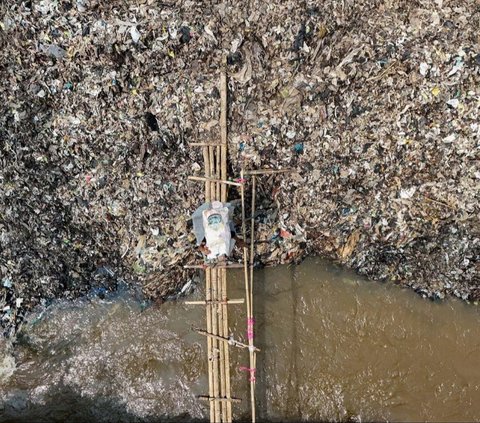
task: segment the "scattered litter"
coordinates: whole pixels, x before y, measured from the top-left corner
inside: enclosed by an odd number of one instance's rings
[[[0,309],[10,307],[2,328],[9,332],[21,315],[47,298],[75,298],[100,285],[113,291],[119,277],[141,286],[149,298],[165,298],[179,291],[193,274],[182,265],[200,259],[192,234],[190,215],[204,201],[202,184],[186,182],[187,175],[202,173],[203,151],[188,144],[220,139],[218,76],[226,54],[229,79],[229,166],[232,178],[240,178],[240,169],[295,168],[296,174],[259,176],[256,222],[258,229],[257,262],[267,265],[300,261],[306,254],[318,254],[338,261],[373,279],[392,279],[435,297],[454,295],[480,300],[478,216],[479,212],[478,142],[480,53],[474,42],[478,32],[475,19],[464,18],[471,1],[422,3],[399,7],[372,7],[369,2],[318,1],[312,14],[292,1],[246,2],[207,9],[200,3],[140,1],[133,7],[127,2],[92,2],[87,0],[27,2],[1,1],[2,33],[8,40],[1,52],[4,75],[0,83],[5,98],[0,105],[0,281]],[[100,266],[108,266],[115,274],[95,273]],[[239,193],[232,187],[229,199],[238,199]]]
[[[459,104],[459,100],[457,99],[451,99],[447,101],[447,104],[453,108],[455,109],[457,108]]]
[[[136,26],[132,26],[130,30],[130,34],[132,39],[134,43],[138,43],[141,37],[141,35]]]

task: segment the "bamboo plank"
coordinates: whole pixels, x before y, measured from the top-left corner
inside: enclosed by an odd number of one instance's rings
[[[216,177],[219,181],[224,179],[221,176],[221,162],[220,164],[221,156],[220,152],[221,154],[220,146],[216,146],[215,149],[216,166],[215,171]],[[216,196],[218,201],[221,201],[221,188],[220,190],[221,185],[220,183],[216,183]]]
[[[224,184],[233,186],[240,187],[244,184],[241,183],[232,181],[224,180],[220,180],[215,178],[209,177],[190,176],[189,175],[188,180],[195,181],[203,181],[208,182],[206,181],[221,183],[219,184]]]
[[[224,57],[221,74],[220,84],[221,106],[220,124],[221,136],[221,154],[222,158],[220,178],[224,180],[227,178],[227,142],[228,144],[227,135],[227,86],[226,63],[226,57]],[[221,194],[221,201],[226,203],[227,199],[227,187],[222,185]]]
[[[200,395],[201,396],[197,396],[198,399],[205,400],[213,402],[213,401],[224,402],[233,402],[238,403],[242,401],[241,399],[237,398],[232,398],[234,397],[228,398],[216,397]]]
[[[183,304],[188,305],[198,305],[219,304],[223,305],[234,304],[244,304],[245,300],[243,299],[222,300],[224,299],[220,300],[214,300],[208,301],[204,300],[194,301],[187,301],[183,302]]]
[[[254,174],[252,177],[252,189],[251,212],[250,248],[250,315],[253,319],[254,312],[253,303],[254,275],[254,266],[255,224],[256,191],[256,177]],[[252,411],[252,422],[255,422],[255,399],[254,394],[256,382],[255,376],[250,378],[251,389]],[[255,351],[250,351],[250,368],[256,370],[256,355]]]
[[[223,337],[223,313],[221,313],[221,305],[218,303],[221,299],[221,291],[220,270],[215,269],[217,282],[217,300],[214,304],[216,311],[218,319],[218,334]],[[219,344],[219,354],[220,362],[219,360],[220,382],[220,397],[226,397],[225,366],[225,354],[224,343]],[[222,421],[226,421],[226,416],[227,412],[226,407],[226,403],[221,403],[221,417]]]
[[[249,176],[254,175],[275,174],[282,173],[292,173],[297,171],[293,169],[260,169],[258,170],[248,170],[244,172],[244,174]]]
[[[250,322],[253,317],[252,314],[251,301],[252,299],[250,291],[250,283],[248,273],[248,251],[246,245],[244,245],[243,252],[245,287],[247,310],[247,322]],[[245,190],[242,184],[241,191],[242,219],[242,233],[244,240],[246,239],[245,208]],[[256,421],[255,410],[255,386],[251,377],[250,379],[250,396],[252,420],[253,423]],[[254,350],[253,341],[249,336],[249,358],[250,368],[252,369],[255,363],[254,356]],[[241,178],[243,181],[244,173],[242,168],[241,174]]]
[[[219,397],[220,393],[219,372],[219,365],[218,358],[219,348],[218,339],[212,336],[212,352],[215,358],[214,362],[213,371],[213,397]],[[211,329],[213,334],[218,335],[218,321],[217,310],[215,306],[212,304],[207,307],[211,307],[212,324]],[[212,299],[217,300],[217,280],[216,270],[211,270],[212,278]],[[221,408],[219,404],[215,404],[215,422],[221,422]]]
[[[210,171],[210,182],[215,179],[215,163],[214,159],[213,148],[210,146],[208,146],[209,157]],[[215,195],[216,197],[215,186],[211,183],[210,184],[211,197],[212,201],[216,200]],[[194,180],[189,177],[188,179]]]
[[[223,269],[220,271],[221,275],[221,296],[223,303],[222,309],[223,319],[223,337],[228,337],[228,308],[226,303],[225,305],[225,300],[229,301],[227,296],[226,269]],[[226,384],[225,389],[225,396],[230,399],[231,396],[230,368],[230,364],[229,345],[226,343],[224,343],[225,369],[225,380]],[[226,422],[232,422],[232,407],[231,402],[227,402],[226,413]],[[245,301],[242,299],[242,303]]]
[[[230,345],[245,349],[250,349],[250,345],[241,342],[232,338],[223,337],[219,335],[212,333],[210,333],[204,330],[200,329],[194,329],[197,333],[216,340],[228,343]],[[261,351],[258,347],[252,346],[252,350],[259,352]]]
[[[256,197],[256,177],[254,174],[252,177],[252,191],[251,210],[251,214],[250,245],[250,293],[251,297],[250,306],[250,312],[253,317],[253,279],[254,257],[254,250],[255,228],[255,211],[256,203],[255,205]]]
[[[242,268],[244,267],[243,263],[231,263],[223,264],[221,263],[209,264],[203,263],[205,264],[189,264],[182,266],[186,269],[208,269],[206,268],[214,269],[218,269],[237,268]]]
[[[213,340],[209,338],[207,340],[208,369],[209,391],[209,395],[212,396],[214,395],[213,390],[213,364],[212,350]],[[206,300],[207,302],[211,300],[211,270],[207,269],[205,272],[206,280]],[[211,316],[211,307],[207,305],[206,310],[206,321],[207,329],[210,333],[212,329]],[[215,408],[214,404],[210,404],[210,421],[213,422],[215,417]]]

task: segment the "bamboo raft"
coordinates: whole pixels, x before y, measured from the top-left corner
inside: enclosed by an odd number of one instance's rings
[[[254,344],[253,288],[254,248],[255,231],[254,222],[256,194],[256,178],[261,175],[291,172],[284,169],[266,169],[242,171],[239,178],[234,181],[228,179],[227,168],[227,88],[226,60],[224,61],[220,80],[221,109],[220,116],[220,142],[202,143],[190,143],[189,146],[202,148],[204,163],[204,176],[189,176],[190,181],[205,182],[205,202],[218,201],[227,203],[227,187],[240,190],[242,217],[241,233],[244,241],[242,263],[194,264],[185,265],[185,268],[205,270],[206,298],[201,301],[187,301],[185,304],[206,306],[206,329],[196,329],[197,333],[207,338],[208,363],[208,380],[209,384],[208,395],[201,395],[197,398],[210,402],[210,422],[232,422],[232,403],[240,402],[240,399],[232,397],[231,388],[229,346],[247,349],[249,357],[249,367],[241,367],[240,370],[246,371],[249,377],[251,417],[252,422],[256,421],[255,393],[256,355],[259,350]],[[247,326],[247,344],[234,339],[228,334],[228,304],[246,304]],[[243,268],[246,299],[229,299],[227,293],[227,272],[228,268]],[[246,176],[251,182],[252,192],[250,226],[250,249],[246,245],[247,233],[245,198]]]

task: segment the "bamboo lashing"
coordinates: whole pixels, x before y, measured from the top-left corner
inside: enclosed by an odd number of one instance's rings
[[[210,333],[207,331],[199,329],[196,329],[196,332],[207,337],[211,337],[213,339],[224,342],[230,345],[245,349],[251,349],[259,352],[262,351],[258,348],[253,346],[252,348],[247,344],[241,342],[231,337],[225,337],[212,333]]]

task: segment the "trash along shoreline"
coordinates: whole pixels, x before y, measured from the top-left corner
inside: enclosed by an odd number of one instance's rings
[[[480,83],[480,11],[474,1],[322,2],[269,1],[252,4],[229,2],[211,6],[189,0],[163,3],[152,0],[104,3],[95,0],[22,2],[7,0],[0,5],[1,84],[0,125],[0,300],[3,334],[12,335],[28,310],[57,298],[73,299],[93,291],[101,295],[116,288],[119,282],[140,286],[146,296],[159,301],[177,293],[196,273],[182,266],[203,260],[195,245],[190,216],[204,200],[202,186],[187,180],[188,175],[201,175],[202,153],[188,144],[219,139],[219,74],[223,57],[227,56],[228,85],[229,174],[238,178],[242,169],[294,169],[290,175],[267,175],[259,179],[255,220],[257,236],[257,266],[300,262],[305,256],[318,255],[345,265],[373,280],[392,280],[432,299],[455,296],[474,303],[480,299],[480,165]],[[233,188],[228,199],[234,202],[239,196]]]

